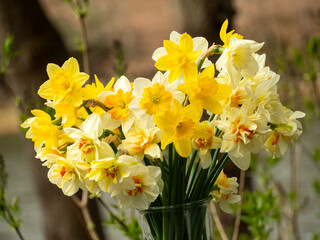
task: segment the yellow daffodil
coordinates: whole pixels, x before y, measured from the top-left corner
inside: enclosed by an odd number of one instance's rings
[[[156,125],[163,131],[161,139],[161,148],[164,149],[169,144],[173,142],[177,152],[180,156],[184,157],[188,157],[192,151],[191,140],[192,137],[196,128],[196,123],[201,119],[202,112],[200,112],[191,104],[186,107],[182,107],[180,103],[175,99],[172,111],[161,112],[157,114],[154,118]]]
[[[85,86],[86,87],[82,88],[83,100],[87,100],[91,99],[98,100],[98,96],[101,92],[106,91],[112,91],[112,86],[114,83],[115,79],[113,78],[108,82],[107,86],[104,87],[102,83],[101,83],[96,75],[95,76],[95,83],[85,85]],[[95,113],[99,114],[100,116],[105,112],[102,108],[98,107],[90,107],[90,110]],[[82,109],[82,113],[87,116],[88,115],[84,109]]]
[[[121,76],[115,83],[113,91],[104,91],[98,95],[98,99],[106,105],[106,107],[110,109],[108,112],[111,116],[111,118],[119,121],[119,126],[121,122],[123,132],[126,133],[132,125],[134,121],[133,114],[131,110],[129,109],[129,105],[134,98],[132,91],[132,85],[128,79],[124,76]]]
[[[165,86],[158,83],[155,83],[152,87],[146,88],[143,93],[140,102],[140,108],[145,109],[147,114],[152,115],[156,114],[160,111],[164,111],[169,110],[171,103],[172,98],[172,94],[168,91],[165,90]]]
[[[36,117],[28,118],[23,124],[22,122],[21,127],[25,128],[29,128],[29,129],[26,134],[26,138],[30,138],[34,142],[36,147],[42,145],[40,144],[45,143],[45,146],[48,148],[54,147],[58,147],[58,137],[60,134],[59,126],[53,124],[50,115],[45,112],[41,110],[32,110],[31,113]]]
[[[211,113],[218,114],[222,113],[223,106],[220,102],[228,98],[232,90],[229,85],[218,83],[214,77],[215,71],[214,65],[212,64],[203,71],[198,77],[196,81],[187,82],[178,86],[178,90],[188,95],[189,97],[189,101],[200,110],[201,112],[203,108],[211,112]]]
[[[41,85],[37,93],[43,98],[48,100],[52,100],[54,105],[59,104],[67,103],[75,107],[82,105],[82,93],[81,89],[83,84],[86,82],[89,77],[86,73],[79,72],[79,66],[77,60],[74,58],[70,58],[62,65],[61,69],[57,64],[47,64],[47,71],[49,78],[46,82]]]
[[[237,33],[234,33],[234,30],[231,31],[227,33],[228,21],[228,19],[226,19],[223,24],[220,31],[220,38],[223,42],[224,43],[223,48],[225,48],[229,47],[230,42],[231,38],[243,39],[243,36]]]
[[[167,55],[162,56],[156,61],[155,66],[158,69],[162,71],[170,70],[169,79],[169,84],[176,80],[179,76],[183,74],[186,82],[190,81],[196,78],[198,73],[196,63],[196,61],[202,51],[193,51],[193,42],[191,36],[185,33],[180,36],[180,46],[172,41],[168,40],[164,40],[164,47],[167,53]]]

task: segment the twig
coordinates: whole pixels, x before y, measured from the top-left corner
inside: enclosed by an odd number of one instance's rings
[[[108,108],[102,103],[94,99],[90,99],[86,101],[82,106],[87,107],[95,107],[97,106],[101,108],[106,112],[107,112],[111,109]]]
[[[241,170],[240,173],[240,179],[239,194],[241,197],[241,199],[238,205],[235,221],[233,234],[232,236],[232,240],[237,240],[239,232],[240,224],[241,213],[242,211],[241,204],[242,206],[242,200],[244,188],[245,182],[245,171]]]
[[[228,238],[221,222],[216,209],[215,206],[215,204],[212,200],[210,204],[211,208],[211,209],[213,216],[214,221],[217,227],[222,240],[228,240]]]
[[[79,17],[80,28],[81,36],[83,43],[83,63],[84,71],[88,74],[90,75],[89,54],[88,46],[89,46],[88,42],[87,31],[85,23],[85,19],[86,15],[84,14],[80,14]],[[82,9],[83,6],[82,5],[81,1],[77,0],[76,2],[79,8]]]
[[[123,228],[126,232],[129,232],[129,230],[125,223],[116,216],[108,206],[101,198],[97,198],[97,199],[101,204],[109,213]]]
[[[91,216],[89,210],[87,206],[88,202],[88,192],[87,190],[83,190],[82,195],[82,199],[80,200],[77,196],[73,195],[71,198],[78,207],[80,208],[86,224],[87,230],[92,240],[100,240],[100,239],[96,231],[94,226],[95,226]]]
[[[20,231],[19,227],[14,225],[13,227],[15,230],[20,239],[20,240],[24,240],[24,239],[21,232]],[[15,220],[14,219],[14,218],[9,208],[6,206],[6,211],[9,217],[9,219]]]

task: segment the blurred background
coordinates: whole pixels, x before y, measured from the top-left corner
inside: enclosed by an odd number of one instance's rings
[[[289,154],[273,169],[273,175],[289,193],[292,180],[290,166],[292,156],[299,154],[298,169],[295,180],[299,194],[298,203],[301,208],[297,222],[301,239],[311,239],[312,234],[320,229],[319,210],[319,200],[312,187],[314,179],[319,179],[320,173],[313,153],[320,145],[319,110],[320,100],[319,96],[320,42],[320,2],[316,0],[270,0],[266,1],[256,0],[161,0],[91,0],[88,6],[88,14],[85,20],[88,39],[90,62],[90,78],[95,73],[105,85],[119,70],[119,61],[128,78],[132,80],[138,76],[150,78],[155,74],[154,62],[151,58],[153,51],[162,45],[163,40],[168,39],[171,31],[187,32],[192,36],[202,36],[208,39],[209,44],[215,42],[219,44],[219,30],[224,20],[228,17],[230,24],[228,30],[234,29],[246,38],[266,43],[260,53],[267,53],[267,63],[273,71],[281,75],[279,86],[280,97],[286,106],[306,112],[305,127],[300,148]],[[81,65],[81,26],[71,7],[64,0],[0,0],[0,44],[4,43],[6,38],[10,33],[13,38],[12,51],[19,53],[11,61],[5,72],[1,71],[0,98],[0,152],[3,156],[8,174],[7,197],[18,196],[21,204],[22,231],[27,239],[88,239],[86,233],[81,232],[81,217],[75,220],[71,217],[78,214],[75,206],[70,203],[55,186],[51,185],[46,177],[46,170],[34,156],[32,144],[24,139],[24,132],[19,128],[21,116],[30,115],[30,110],[39,107],[42,101],[36,96],[37,88],[47,79],[46,70],[47,63],[55,63],[60,65],[71,56],[77,57]],[[0,239],[17,239],[16,235],[0,220]],[[104,227],[105,239],[125,239],[120,232]],[[101,211],[100,218],[106,220],[108,215]]]

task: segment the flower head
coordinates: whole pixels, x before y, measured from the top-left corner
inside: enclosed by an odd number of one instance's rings
[[[196,81],[190,81],[185,83],[178,86],[178,90],[188,95],[189,97],[189,101],[200,110],[201,112],[203,108],[211,112],[211,113],[218,114],[222,113],[222,106],[221,102],[229,97],[231,90],[230,86],[226,85],[227,84],[218,83],[214,77],[215,72],[214,65],[212,64],[201,72]]]
[[[192,139],[192,145],[194,149],[198,150],[199,157],[201,162],[201,167],[205,169],[209,167],[211,163],[212,158],[210,150],[215,149],[221,147],[221,138],[217,137],[215,137],[215,124],[212,120],[211,122],[207,121],[203,121],[197,125],[194,135]]]
[[[220,38],[223,42],[224,43],[223,48],[229,47],[230,42],[231,38],[243,39],[243,36],[237,33],[234,33],[234,30],[231,31],[227,33],[228,21],[228,19],[226,19],[223,24],[220,31]]]
[[[26,134],[26,138],[31,138],[34,142],[36,147],[43,143],[45,143],[46,147],[49,148],[54,147],[58,147],[58,138],[61,133],[60,134],[59,126],[53,124],[50,115],[45,112],[41,110],[32,110],[31,113],[36,117],[28,118],[23,124],[22,122],[21,127],[25,128],[29,128],[29,129]]]
[[[133,207],[138,209],[143,210],[148,208],[151,202],[155,200],[161,192],[163,188],[163,182],[161,178],[161,171],[159,167],[151,166],[146,166],[142,164],[138,164],[131,167],[130,172],[130,176],[124,179],[120,185],[115,189],[111,192],[111,197],[116,197],[118,203],[121,208],[126,208]]]
[[[196,123],[201,119],[202,112],[200,112],[191,104],[183,108],[179,102],[175,100],[172,111],[161,112],[157,114],[154,118],[155,122],[159,128],[163,131],[161,139],[161,148],[163,149],[169,144],[173,142],[178,154],[183,157],[188,157],[192,151],[191,140],[192,137],[196,128]]]
[[[227,213],[232,213],[232,209],[229,204],[236,203],[240,201],[242,196],[238,195],[237,196],[238,191],[237,189],[239,185],[237,182],[237,178],[236,177],[228,178],[226,174],[222,171],[218,177],[215,183],[216,189],[214,189],[211,193],[215,202],[219,202],[219,205],[222,210]]]
[[[169,79],[169,84],[176,80],[179,76],[183,74],[186,82],[195,79],[197,75],[197,67],[195,63],[201,52],[193,50],[193,42],[191,36],[185,33],[180,36],[180,45],[179,45],[172,41],[168,40],[164,40],[164,47],[167,53],[167,55],[162,56],[156,61],[155,66],[158,69],[162,71],[170,70]]]
[[[83,84],[86,82],[89,77],[88,75],[82,72],[79,72],[79,66],[77,60],[74,58],[70,58],[62,65],[61,69],[57,64],[48,64],[47,71],[49,78],[47,81],[40,86],[38,93],[41,97],[48,100],[52,100],[54,105],[64,103],[68,103],[76,107],[82,105],[82,93],[81,89]]]

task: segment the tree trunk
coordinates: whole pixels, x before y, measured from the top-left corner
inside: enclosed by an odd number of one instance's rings
[[[198,1],[190,0],[179,0],[181,11],[183,27],[184,31],[185,31],[193,37],[199,36],[203,36],[209,41],[209,45],[216,41],[217,44],[221,43],[219,36],[220,29],[222,24],[227,17],[231,23],[233,16],[235,12],[232,5],[233,0],[196,0]]]
[[[6,79],[15,93],[20,99],[20,109],[22,113],[30,114],[30,109],[38,108],[43,102],[36,93],[40,85],[48,79],[46,72],[46,65],[49,63],[55,63],[61,65],[68,58],[68,54],[61,39],[48,20],[41,9],[37,0],[0,0],[0,42],[3,42],[6,35],[10,33],[14,36],[14,50],[20,52],[19,56],[12,60],[10,67],[12,71],[10,74],[6,75]],[[68,239],[85,240],[89,238],[83,218],[80,211],[71,200],[63,195],[62,191],[48,181],[46,168],[41,166],[41,162],[33,157],[35,153],[30,151],[29,155],[33,169],[34,178],[41,199],[42,209],[44,219],[46,239],[51,240]],[[95,209],[94,216],[100,237],[103,238],[99,216],[94,202],[89,204]]]

